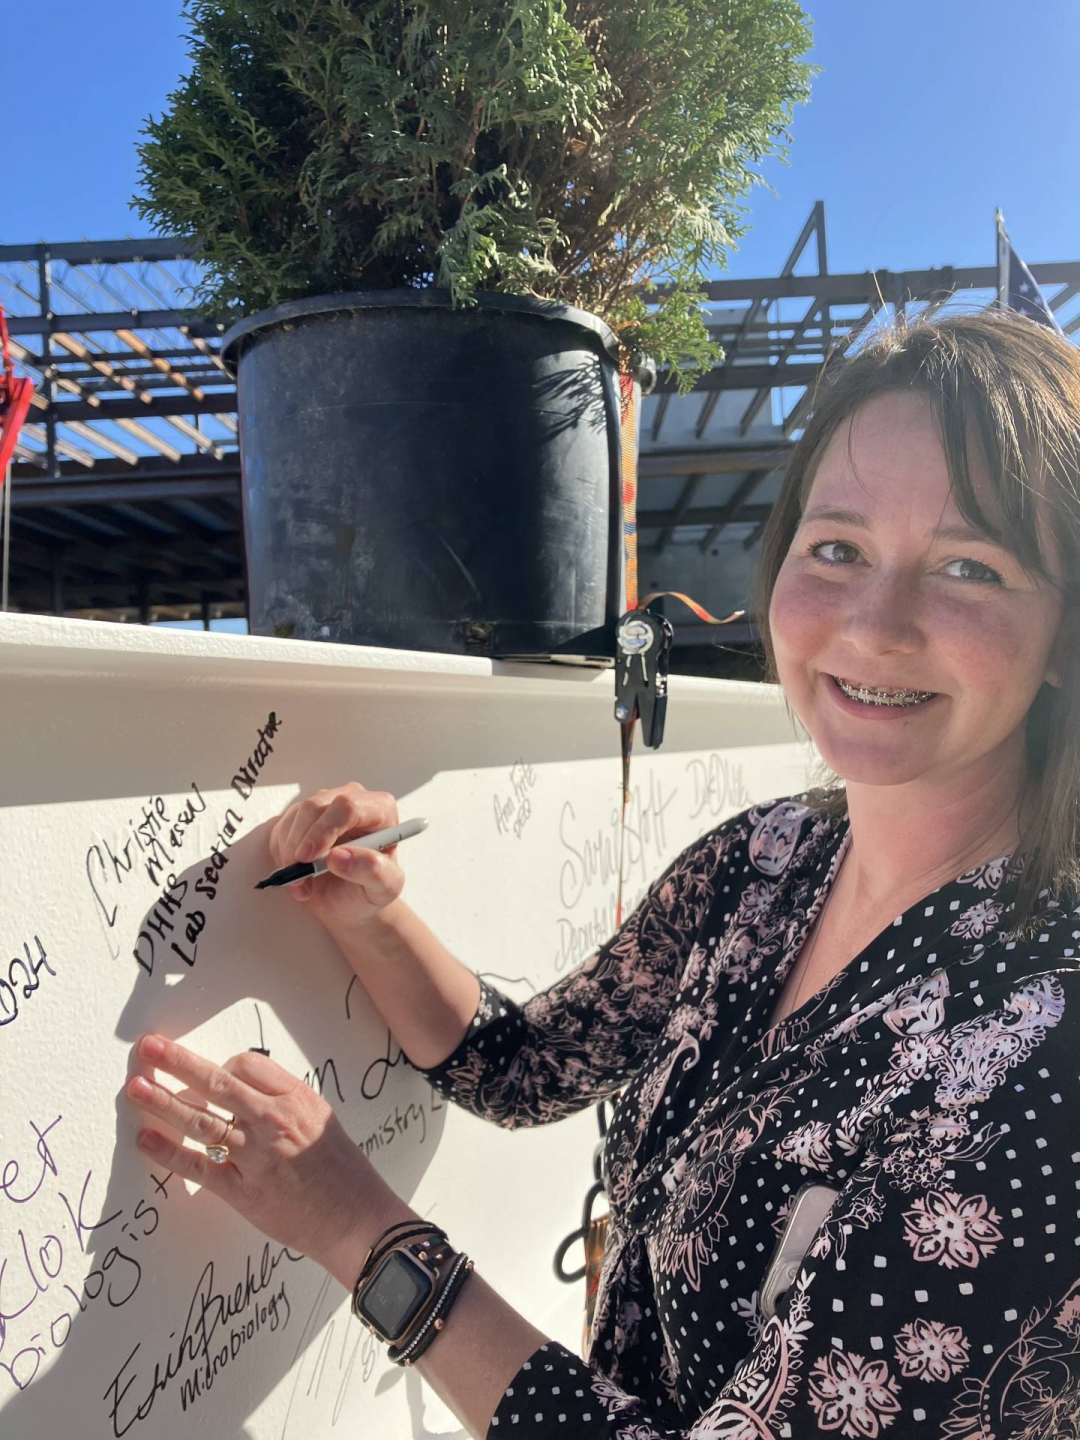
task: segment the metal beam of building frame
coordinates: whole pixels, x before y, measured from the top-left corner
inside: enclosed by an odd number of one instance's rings
[[[195,240],[148,238],[117,240],[77,240],[70,242],[0,245],[0,265],[10,261],[37,261],[40,257],[82,265],[131,261],[198,261],[200,244]],[[751,297],[773,300],[788,295],[813,296],[816,276],[809,275],[740,281],[708,281],[704,287],[708,300],[746,300]],[[1080,278],[1080,262],[1053,262],[1043,265],[1031,265],[1031,272],[1040,284],[1066,284]],[[956,289],[995,289],[996,269],[989,264],[955,269]],[[835,303],[840,292],[860,287],[860,300],[867,298],[867,279],[874,271],[828,276],[828,293],[821,297]],[[905,272],[910,285],[919,291],[930,286],[943,273],[936,268]],[[810,229],[815,218],[811,216],[805,227]],[[664,295],[664,287],[657,287],[657,295]],[[805,283],[805,289],[794,288]]]
[[[48,516],[50,520],[57,519],[68,527],[74,537],[79,540],[114,547],[127,536],[127,529],[104,507],[70,507],[62,505],[55,505],[49,508]]]
[[[45,565],[37,564],[25,575],[12,574],[23,600],[21,608],[30,611],[52,611],[55,592],[52,587],[55,576],[59,574],[62,583],[63,609],[66,613],[106,608],[108,596],[114,605],[132,606],[140,585],[139,580],[107,574],[99,576],[68,570],[61,556],[54,556],[50,574],[44,573]],[[176,603],[165,597],[183,596],[196,601],[204,590],[215,605],[230,598],[243,596],[243,585],[226,576],[208,575],[181,570],[174,576],[157,575],[149,578],[148,592],[152,607]],[[92,618],[114,618],[101,615]]]
[[[50,523],[42,523],[38,516],[22,514],[13,522],[16,535],[29,535],[33,537],[42,537],[41,542],[48,548],[60,548],[74,538],[65,526],[59,526],[50,514],[47,518]]]
[[[818,270],[819,275],[828,275],[827,241],[824,202],[818,199],[814,207],[814,218],[815,224]],[[831,344],[832,328],[831,308],[827,302],[821,304],[823,336],[827,336]]]
[[[184,418],[179,416],[173,416],[170,420],[171,424],[178,429],[195,444],[197,448],[211,455],[218,460],[223,459],[225,452],[214,440]]]
[[[117,387],[116,383],[105,378],[88,365],[73,365],[60,368],[54,359],[51,367],[56,375],[70,381],[81,383],[88,394],[107,395],[115,391]],[[124,363],[122,373],[147,392],[167,392],[182,388],[165,375],[128,361]],[[226,383],[213,367],[191,365],[184,368],[185,379],[220,386]]]
[[[14,521],[15,534],[44,537],[39,542],[51,548],[62,548],[87,540],[95,543],[111,545],[120,526],[111,527],[114,533],[102,541],[101,534],[76,523],[81,512],[67,507],[52,507],[47,510],[21,511]]]
[[[189,529],[187,517],[178,507],[193,503],[182,499],[175,499],[169,503],[161,502],[145,502],[138,504],[126,502],[106,506],[84,507],[88,512],[92,510],[94,514],[104,513],[113,517],[136,535],[157,545],[168,546],[172,540]]]
[[[192,332],[189,326],[180,326],[181,332],[190,339],[194,347],[207,358],[222,372],[232,379],[231,373],[220,356],[220,350],[212,348],[204,338],[197,334]]]
[[[761,343],[768,339],[783,340],[801,324],[801,318],[788,318],[778,317],[755,322],[746,328],[747,341]],[[741,328],[737,323],[718,323],[705,326],[711,337],[722,341],[724,337],[729,335],[733,338]],[[845,315],[832,316],[833,330],[841,331],[853,322],[854,317]],[[866,302],[866,296],[862,295],[850,302],[850,307],[862,307]],[[823,331],[819,327],[811,329],[810,333],[820,339]]]
[[[60,402],[54,408],[59,424],[69,419],[119,420],[132,418],[145,419],[155,416],[165,418],[175,415],[212,414],[235,407],[236,391],[229,393],[219,391],[206,393],[200,401],[189,395],[153,395],[143,391],[143,397],[130,400],[78,400]]]
[[[45,420],[47,440],[46,449],[47,471],[52,477],[57,474],[60,462],[56,446],[56,421],[51,412],[54,399],[53,377],[50,369],[46,366],[41,375],[40,391],[46,402]],[[52,308],[51,291],[51,266],[44,254],[39,254],[36,265],[30,266],[31,270],[36,270],[38,283],[38,309],[41,314],[49,314]],[[43,346],[46,356],[52,352],[51,338],[46,337]]]
[[[792,336],[786,343],[777,360],[777,365],[785,365],[812,318],[820,314],[823,307],[815,300],[797,326]],[[773,387],[765,386],[759,388],[740,418],[739,427],[739,435],[746,435],[760,410],[770,395]]]
[[[106,378],[113,386],[117,386],[137,395],[144,403],[149,403],[150,397],[147,392],[141,391],[135,378],[130,376],[71,335],[65,332],[58,332],[52,337],[54,342],[85,363],[93,370]],[[95,403],[100,406],[100,399]]]
[[[759,540],[763,534],[766,527],[767,521],[764,520],[759,522],[749,534],[744,539],[742,543],[744,551],[749,551]]]
[[[786,276],[791,274],[818,223],[818,202],[816,202],[810,213],[779,274]]]
[[[782,421],[781,427],[785,437],[790,437],[796,429],[800,429],[812,403],[813,393],[812,389],[808,387],[795,403]]]
[[[867,306],[864,312],[850,327],[844,341],[846,349],[851,347],[862,335],[871,324],[883,308],[883,300],[879,297],[875,297]],[[948,298],[947,294],[941,303],[946,303]]]
[[[172,384],[189,392],[193,398],[199,399],[203,398],[203,391],[193,384],[186,376],[167,361],[152,354],[149,346],[129,329],[121,328],[115,332],[118,338],[132,350],[139,358],[153,366],[158,371],[168,377]]]
[[[37,572],[31,574],[31,583],[41,583],[37,576],[51,577],[52,565],[42,562],[36,562],[31,559],[11,561],[10,572],[10,591],[17,591],[21,596],[28,588],[26,579],[23,572]]]
[[[1051,311],[1055,312],[1066,304],[1080,292],[1080,281],[1065,285],[1048,303]]]
[[[145,237],[120,240],[16,244],[0,244],[0,263],[11,261],[37,261],[41,256],[54,260],[63,260],[75,265],[102,262],[110,263],[128,261],[198,259],[198,242],[169,237],[163,238]]]
[[[227,537],[238,536],[239,526],[236,514],[231,514],[228,522],[223,521],[210,506],[211,502],[182,499],[173,501],[167,507],[163,505],[153,507],[153,514],[165,508],[189,530],[193,524],[197,533],[203,536],[207,545],[211,547],[225,542]],[[125,516],[146,515],[150,507],[132,507],[125,508]]]
[[[52,567],[52,557],[56,556],[68,568],[78,567],[93,573],[100,572],[112,577],[124,578],[131,573],[120,557],[104,546],[89,541],[65,542],[54,545],[45,545],[22,536],[18,541],[20,562],[42,571],[49,571]]]
[[[38,547],[11,571],[22,586],[14,602],[56,610],[103,607],[107,589],[126,613],[149,617],[151,604],[186,605],[191,585],[204,611],[210,596],[243,593],[242,518],[235,383],[218,351],[228,317],[212,322],[191,308],[197,246],[177,239],[0,246],[0,275],[13,286],[14,317],[15,355],[36,381],[35,406],[13,469],[13,534]],[[654,505],[638,514],[642,538],[669,555],[681,544],[708,552],[725,527],[729,544],[758,545],[773,506],[756,486],[788,464],[792,432],[807,423],[826,357],[841,358],[880,317],[882,304],[931,313],[949,300],[961,308],[975,308],[996,291],[996,266],[829,274],[824,205],[816,201],[779,276],[705,282],[704,325],[726,351],[725,363],[695,376],[696,404],[671,406],[677,388],[663,375],[642,438],[640,501]],[[1080,261],[1031,267],[1067,333],[1080,339]],[[768,396],[780,389],[790,409],[783,427],[766,426]],[[715,475],[733,475],[728,502],[701,506]],[[724,402],[725,427],[715,424],[720,394],[727,390],[737,398]],[[203,562],[221,575],[195,574]],[[673,480],[667,492],[651,482]]]
[[[810,384],[820,368],[820,361],[780,365],[749,363],[723,364],[696,376],[694,393],[735,390],[755,392],[762,387],[796,387]],[[654,393],[662,394],[677,390],[677,382],[671,376],[664,376],[657,381]]]
[[[929,299],[942,289],[994,291],[997,283],[996,267],[949,267],[901,272],[883,270],[830,275],[782,276],[757,279],[708,281],[702,287],[707,302],[767,301],[786,298],[816,298],[830,306],[868,303],[879,285],[883,294],[891,296],[898,288],[911,300]],[[185,328],[193,337],[216,338],[227,328],[223,322],[197,319],[189,309],[135,310],[67,315],[25,315],[9,317],[9,331],[14,335],[96,330]],[[1080,282],[1080,262],[1053,262],[1029,266],[1039,284],[1065,284]],[[655,293],[662,298],[666,288],[660,286]],[[5,258],[0,246],[0,263]]]
[[[737,488],[725,506],[723,516],[715,522],[700,543],[699,548],[702,553],[706,553],[725,526],[733,520],[736,515],[741,514],[749,498],[771,472],[764,469],[759,469],[747,475]]]
[[[135,452],[122,445],[110,436],[76,420],[65,420],[60,422],[75,432],[129,465],[136,465],[140,458]]]
[[[812,235],[817,235],[818,265],[819,276],[827,272],[824,225],[824,203],[818,200],[814,206],[780,273],[782,277],[790,277]],[[757,329],[761,313],[769,302],[759,295],[752,302],[744,314],[729,352],[725,357],[724,367],[734,375],[736,356],[746,356],[750,332]],[[700,386],[710,391],[702,405],[695,428],[695,438],[701,439],[718,402],[719,391],[730,386]],[[823,308],[821,302],[815,299],[811,308],[789,341],[776,363],[782,368],[794,352],[811,316]],[[753,418],[762,405],[770,387],[767,380],[758,390],[740,423],[740,434],[745,434]],[[766,352],[771,348],[767,343],[764,348]]]
[[[694,434],[696,439],[701,439],[722,393],[718,387],[710,390],[705,396],[701,406],[695,426]]]
[[[138,358],[148,364],[156,360],[170,361],[183,360],[193,361],[192,347],[182,347],[170,348],[158,346],[146,346],[145,353],[139,352]],[[76,363],[74,359],[64,356],[53,355],[47,363],[42,357],[24,347],[27,363],[35,365],[50,363],[55,367],[61,366],[70,367]],[[199,353],[205,361],[205,368],[209,371],[216,368],[214,361],[217,352],[209,348]],[[121,353],[118,358],[126,360],[128,358]],[[192,340],[192,346],[198,350],[198,345]],[[206,345],[207,341],[198,343]],[[135,360],[134,354],[130,359]]]
[[[812,406],[817,378],[831,365],[835,364],[847,353],[884,307],[884,302],[880,296],[873,300],[851,328],[842,347],[838,345],[829,351],[824,362],[819,368],[815,383],[806,387],[788,413],[782,418],[781,428],[785,437],[790,438],[794,431],[801,428]],[[927,306],[927,314],[931,313],[947,302],[950,295],[943,293]]]
[[[671,400],[671,392],[667,392],[659,396],[652,422],[650,434],[652,442],[656,443],[659,438],[664,419]]]
[[[90,452],[85,449],[57,436],[55,443],[56,453],[67,457],[87,468],[93,468],[96,462],[96,457]],[[47,438],[44,427],[34,423],[26,423],[23,427],[23,433],[42,444],[47,444]]]
[[[111,602],[99,590],[92,591],[97,603],[90,603],[90,593],[85,586],[72,590],[65,581],[60,608],[53,608],[55,601],[54,593],[38,588],[26,590],[27,603],[24,608],[30,613],[55,614],[73,618],[135,624],[136,617],[122,596]],[[204,594],[208,596],[215,618],[245,617],[243,600],[234,598],[220,583],[174,582],[169,588],[169,598],[151,598],[152,619],[197,618],[195,611]]]
[[[19,457],[23,462],[32,466],[36,469],[47,469],[47,461],[44,455],[31,449],[20,441],[15,443],[14,455]]]
[[[180,464],[156,455],[139,457],[138,478],[171,481],[178,478],[227,477],[231,480],[238,480],[240,472],[238,451],[229,451],[220,463],[202,454],[191,453],[185,456]],[[124,465],[103,459],[98,462],[94,479],[115,479],[121,483],[127,483],[133,478],[129,469]],[[78,482],[86,478],[84,471],[73,466],[64,466],[56,479]],[[19,468],[15,467],[15,480],[20,480]]]
[[[819,360],[825,350],[835,344],[844,342],[843,332],[825,337],[809,332],[792,347],[787,354],[791,360]],[[744,366],[754,362],[761,364],[776,364],[778,346],[783,343],[783,338],[778,336],[768,343],[748,342],[744,347],[740,347],[738,365]]]
[[[239,509],[240,497],[239,486],[237,486],[235,494],[228,499],[216,498],[203,499],[198,502],[201,509],[210,513],[225,525],[231,528],[238,528],[240,523],[240,514]]]
[[[204,476],[172,479],[131,479],[63,481],[34,479],[13,482],[11,490],[12,510],[38,506],[122,503],[139,503],[149,501],[167,501],[183,498],[198,499],[220,497],[235,498],[238,491],[238,479],[227,477]]]
[[[705,476],[702,472],[688,477],[684,484],[683,489],[675,508],[672,524],[664,529],[657,538],[653,547],[653,552],[657,555],[661,554],[669,541],[672,531],[684,518]]]
[[[767,504],[752,504],[743,507],[738,513],[732,514],[729,505],[703,507],[692,511],[683,524],[706,525],[712,526],[721,523],[755,523],[767,519],[772,507]],[[673,525],[676,512],[673,508],[663,510],[640,511],[638,515],[638,529],[662,529]]]
[[[722,303],[759,299],[768,300],[815,296],[831,305],[864,304],[875,296],[877,283],[886,297],[891,297],[897,280],[910,300],[930,299],[940,289],[995,291],[997,284],[997,269],[993,266],[947,267],[898,272],[883,270],[849,273],[834,273],[824,277],[813,275],[705,282],[701,288],[707,301]],[[1029,265],[1033,278],[1041,285],[1066,284],[1080,280],[1080,260]],[[668,292],[665,286],[657,286],[654,293],[658,299]]]
[[[191,311],[182,309],[146,310],[133,309],[119,312],[92,312],[73,314],[19,315],[9,317],[9,332],[15,335],[33,334],[52,335],[61,332],[85,333],[117,330],[121,328],[136,330],[156,330],[172,328],[185,328],[192,335],[201,338],[219,338],[226,328],[223,323],[194,319]]]
[[[754,299],[745,312],[730,348],[726,353],[722,362],[724,370],[734,370],[737,355],[744,352],[750,328],[756,325],[765,304],[761,299]],[[701,440],[719,399],[720,388],[709,390],[701,406],[695,428],[695,438]],[[785,267],[783,274],[788,273],[802,247],[812,221],[812,217],[804,228],[803,234]]]
[[[167,611],[179,605],[197,605],[205,592],[213,606],[237,606],[237,614],[242,615],[244,588],[242,580],[185,578],[160,582],[154,586],[155,596],[150,597],[150,609],[157,612]],[[114,615],[100,612],[133,609],[134,587],[130,585],[98,584],[65,579],[63,614],[98,619],[115,619]],[[53,592],[47,584],[25,589],[25,601],[22,608],[29,613],[53,613]],[[181,600],[159,599],[155,595],[184,596]]]
[[[752,446],[728,447],[721,451],[711,452],[706,448],[698,449],[646,452],[640,456],[638,468],[639,479],[668,478],[699,473],[712,474],[742,473],[762,469],[770,471],[786,464],[793,448],[791,441]]]
[[[818,369],[814,382],[806,388],[789,413],[784,417],[781,427],[786,438],[790,437],[795,430],[801,427],[812,406],[819,383],[828,371],[841,363],[846,352],[838,347],[828,353],[824,362]],[[874,314],[881,308],[880,298],[876,310],[873,301],[859,323],[861,331],[872,319]],[[902,306],[903,298],[898,293],[895,302],[898,307]]]
[[[818,274],[824,276],[827,272],[825,236],[824,202],[816,201],[780,272],[782,278],[790,277],[812,235],[817,237]],[[732,346],[725,360],[725,367],[734,375],[736,357],[745,356],[751,327],[756,327],[761,314],[768,302],[760,296],[753,300],[743,316]],[[812,306],[776,361],[778,367],[784,367],[795,350],[811,316],[822,309],[827,317],[828,311],[816,297]],[[718,390],[703,386],[712,390],[703,404],[695,431],[696,438],[701,439],[718,399]],[[767,379],[760,387],[747,412],[755,416],[763,401],[760,392],[770,390],[770,383]],[[749,423],[741,423],[740,433],[745,435]],[[771,345],[766,343],[765,349],[770,351]]]
[[[56,387],[81,398],[93,414],[103,402],[91,390],[76,381],[58,374],[53,382]],[[12,342],[13,353],[24,364],[43,372],[51,365],[55,371],[54,357],[44,357],[32,356],[25,348],[16,342]],[[32,397],[32,403],[38,408],[48,411],[51,403],[42,392],[35,391]],[[68,422],[75,428],[74,422]]]
[[[119,419],[115,422],[122,428],[148,446],[157,453],[175,462],[179,462],[183,457],[183,452],[170,444],[134,420],[128,419]]]

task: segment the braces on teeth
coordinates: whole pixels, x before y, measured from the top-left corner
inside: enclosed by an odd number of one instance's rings
[[[905,689],[889,692],[874,691],[864,686],[859,687],[853,686],[835,676],[842,691],[850,697],[859,699],[863,703],[894,706],[910,706],[932,697],[933,692],[909,691]]]

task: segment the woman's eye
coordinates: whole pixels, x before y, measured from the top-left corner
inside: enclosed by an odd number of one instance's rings
[[[808,555],[830,565],[843,565],[851,562],[842,557],[821,552],[831,551],[849,552],[853,555],[857,553],[854,547],[843,541],[830,541],[828,542],[819,542],[810,546],[807,551]]]
[[[1000,573],[982,562],[969,558],[959,558],[946,562],[945,573],[951,578],[963,580],[970,584],[999,585],[1004,583]],[[805,550],[807,555],[834,568],[849,567],[858,553],[856,547],[844,541],[826,541],[812,544]],[[960,573],[956,573],[953,567],[962,567]]]
[[[974,583],[987,584],[1003,584],[1001,575],[991,567],[981,562],[968,558],[960,558],[948,562],[948,567],[956,566],[969,567],[978,573],[957,576],[956,578],[966,579]]]

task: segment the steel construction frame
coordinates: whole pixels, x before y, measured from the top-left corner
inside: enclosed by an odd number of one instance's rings
[[[218,352],[225,324],[197,315],[188,302],[195,247],[170,239],[0,245],[0,289],[18,364],[35,379],[36,395],[12,471],[12,601],[22,609],[140,618],[243,613],[245,594],[235,388]],[[726,351],[723,363],[699,376],[693,392],[700,399],[691,443],[663,444],[676,386],[663,375],[644,415],[638,523],[644,549],[659,553],[688,534],[706,552],[725,528],[742,525],[747,549],[757,542],[771,507],[755,495],[785,461],[808,408],[812,383],[826,357],[840,354],[885,312],[939,307],[961,296],[971,305],[992,294],[998,280],[993,266],[831,274],[828,266],[824,203],[817,201],[778,276],[710,281],[703,286],[707,306],[723,308],[709,326]],[[1031,265],[1067,335],[1080,329],[1080,313],[1064,315],[1080,292],[1080,261]],[[735,432],[709,438],[719,399],[730,390],[747,393]],[[701,503],[697,496],[710,476],[732,476],[731,491],[724,503]],[[649,503],[653,481],[682,478],[675,502]],[[775,392],[798,391],[793,405],[763,423],[761,414]],[[782,303],[806,301],[796,318],[780,317]]]

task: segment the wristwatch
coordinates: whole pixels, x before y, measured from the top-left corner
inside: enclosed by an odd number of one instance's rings
[[[408,1334],[437,1290],[440,1267],[454,1252],[444,1241],[441,1245],[432,1238],[411,1244],[403,1244],[388,1251],[377,1264],[370,1276],[356,1284],[352,1302],[353,1313],[384,1343],[399,1344]]]

